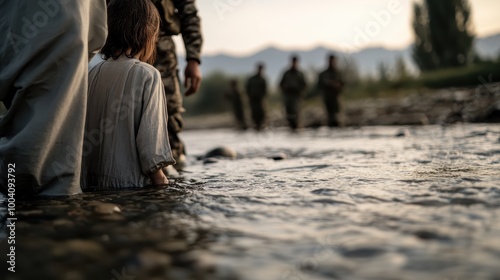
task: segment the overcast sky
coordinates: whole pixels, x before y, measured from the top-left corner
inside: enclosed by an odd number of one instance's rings
[[[206,56],[221,53],[236,55],[246,55],[269,46],[274,46],[286,49],[309,49],[320,45],[350,51],[370,46],[383,46],[391,48],[402,48],[412,43],[413,37],[411,26],[413,0],[198,0],[197,4],[201,14],[205,41],[203,52]],[[478,36],[490,35],[500,31],[500,22],[498,14],[500,10],[500,0],[471,0],[473,12],[474,29]]]

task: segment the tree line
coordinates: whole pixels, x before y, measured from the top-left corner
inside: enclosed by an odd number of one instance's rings
[[[361,77],[358,66],[350,57],[341,57],[339,65],[347,84],[345,97],[350,98],[376,97],[382,95],[389,91],[423,87],[436,88],[459,86],[473,86],[481,82],[479,77],[488,77],[488,82],[500,82],[500,53],[498,59],[491,59],[481,58],[474,48],[475,36],[471,14],[472,7],[468,0],[422,0],[414,3],[412,25],[415,38],[412,50],[412,58],[420,73],[411,72],[403,57],[399,57],[392,66],[383,61],[378,65],[377,74],[373,76]],[[221,72],[215,72],[205,77],[201,91],[197,98],[189,100],[186,107],[193,113],[209,113],[227,111],[230,107],[224,100],[224,93],[227,89],[229,80],[237,78],[242,86],[246,77],[234,77]],[[315,79],[319,69],[304,69],[310,82],[308,96],[316,96]],[[271,91],[270,102],[279,101],[279,94]]]

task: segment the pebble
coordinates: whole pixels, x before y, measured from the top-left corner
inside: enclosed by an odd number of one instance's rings
[[[188,246],[186,242],[180,241],[172,241],[168,242],[164,242],[160,244],[159,244],[157,248],[162,251],[164,251],[170,253],[176,253],[186,251],[188,250]]]
[[[82,240],[74,239],[76,240],[71,240],[63,243],[59,246],[55,247],[53,253],[56,256],[65,256],[79,254],[98,259],[103,257],[103,250],[101,246],[97,243],[92,241],[86,240]]]
[[[126,220],[123,216],[115,214],[106,214],[108,215],[103,215],[101,218],[101,220],[115,222],[125,221]]]
[[[408,136],[408,131],[403,129],[402,129],[398,131],[395,136],[396,137],[400,138]]]
[[[53,224],[54,226],[59,227],[73,227],[75,223],[69,220],[63,219],[58,219],[53,222]]]
[[[43,214],[44,211],[42,210],[33,210],[29,211],[20,211],[19,214],[23,216],[37,216]]]
[[[190,261],[197,270],[206,271],[213,271],[215,268],[215,260],[213,256],[209,253],[205,251],[191,251],[184,255],[184,261],[190,263]]]
[[[170,265],[172,261],[170,256],[155,251],[147,250],[146,251],[142,251],[138,256],[139,263],[141,268],[148,269],[162,268]]]
[[[115,213],[119,213],[122,211],[121,210],[116,204],[97,202],[95,202],[90,205],[94,205],[94,211],[99,214],[106,215],[110,215]]]

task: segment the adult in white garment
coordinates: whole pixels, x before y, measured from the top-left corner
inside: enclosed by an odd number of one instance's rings
[[[23,195],[65,196],[81,193],[80,175],[86,106],[88,75],[88,61],[92,53],[100,49],[105,42],[107,31],[106,0],[14,0],[0,0],[0,33],[7,38],[0,41],[0,99],[8,110],[0,121],[0,190],[5,194],[9,187],[15,186],[16,196]],[[16,180],[8,180],[9,174],[14,175]]]

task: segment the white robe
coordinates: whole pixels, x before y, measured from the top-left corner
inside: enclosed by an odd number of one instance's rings
[[[115,189],[143,187],[151,183],[148,174],[160,168],[174,163],[168,139],[167,121],[168,117],[166,99],[163,85],[159,71],[152,66],[138,60],[122,56],[116,60],[111,58],[95,66],[89,73],[89,85],[88,104],[82,167],[82,189]]]
[[[81,193],[80,174],[86,104],[88,64],[89,54],[101,48],[105,41],[107,33],[106,0],[0,0],[0,35],[5,36],[0,42],[0,99],[6,103],[12,102],[4,116],[0,121],[0,187],[4,192],[7,185],[7,165],[15,164],[16,194],[61,196]]]

